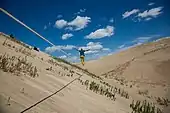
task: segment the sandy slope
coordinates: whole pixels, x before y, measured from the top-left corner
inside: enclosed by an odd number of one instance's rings
[[[110,56],[105,57],[99,60],[87,62],[85,67],[90,71],[98,75],[102,75],[108,78],[116,76],[123,77],[129,80],[142,82],[146,82],[147,81],[151,83],[156,83],[160,85],[170,85],[170,74],[169,70],[170,64],[170,38],[166,38],[156,42],[151,43],[138,46],[121,52]]]
[[[85,68],[94,73],[105,78],[106,81],[108,81],[113,84],[115,83],[115,78],[123,79],[125,81],[129,83],[135,84],[138,88],[143,89],[147,89],[152,94],[150,95],[159,96],[164,96],[168,98],[170,98],[170,68],[170,38],[165,38],[158,41],[146,44],[141,45],[109,56],[104,57],[101,59],[87,62],[85,66]]]
[[[46,61],[51,58],[46,54],[42,52],[38,52],[31,49],[31,54],[35,57],[27,57],[28,62],[32,62],[31,63],[38,68],[39,77],[33,78],[26,75],[21,75],[17,76],[13,74],[4,72],[0,69],[0,113],[18,113],[37,102],[43,98],[48,96],[58,90],[69,82],[78,77],[82,75],[81,79],[86,80],[93,80],[91,77],[83,73],[82,71],[63,63],[57,62],[67,67],[71,70],[75,71],[73,77],[61,76],[70,73],[59,66],[53,66]],[[117,97],[117,102],[109,99],[105,97],[88,90],[86,90],[85,86],[81,85],[77,80],[67,87],[60,92],[48,99],[29,110],[25,113],[126,113],[130,110],[129,105],[131,102],[131,100],[127,100],[119,97]],[[6,38],[4,36],[0,36],[0,54],[9,54],[9,56],[19,56],[24,57],[26,56],[22,53],[14,51],[17,48],[21,48],[22,46],[12,41],[7,40],[7,44],[15,46],[15,49],[11,47],[2,45]],[[54,71],[49,71],[45,69],[52,66]],[[9,96],[10,99],[8,103]]]
[[[104,57],[101,59],[87,62],[85,67],[89,70],[95,73],[96,74],[100,75],[108,72],[113,70],[116,66],[121,65],[126,62],[130,61],[131,59],[135,58],[135,61],[132,63],[136,64],[145,63],[149,61],[148,66],[150,63],[154,65],[153,63],[158,63],[157,65],[167,61],[167,63],[169,58],[170,60],[170,46],[170,38],[166,38],[159,41],[142,45],[136,47],[120,52],[119,53]],[[154,50],[156,51],[153,51]]]
[[[68,83],[76,78],[80,77],[80,79],[84,81],[87,80],[94,81],[100,83],[98,79],[93,78],[80,70],[76,68],[62,62],[56,62],[61,65],[55,66],[47,62],[50,58],[48,54],[42,52],[38,52],[33,50],[28,50],[31,54],[31,56],[27,56],[27,61],[33,65],[37,67],[39,75],[38,77],[33,78],[24,73],[17,76],[12,73],[2,72],[4,71],[0,70],[0,113],[19,113],[42,99],[52,94],[60,89]],[[26,113],[128,113],[132,111],[129,106],[133,99],[136,100],[143,100],[145,99],[152,102],[155,102],[154,97],[154,90],[157,95],[161,90],[160,96],[163,97],[168,93],[162,91],[168,90],[168,87],[163,86],[159,85],[154,87],[152,93],[149,92],[148,96],[150,96],[150,98],[138,94],[138,91],[148,89],[140,87],[135,83],[131,82],[123,82],[124,85],[120,84],[120,81],[113,79],[109,79],[110,75],[105,81],[106,81],[115,87],[120,88],[128,92],[130,98],[126,99],[117,94],[116,95],[116,100],[114,101],[110,99],[105,96],[101,95],[95,93],[90,90],[86,90],[86,87],[80,83],[77,79],[69,85],[59,92],[37,105],[25,112]],[[10,40],[7,40],[7,44],[12,46],[2,45],[6,38],[1,35],[0,38],[0,53],[1,55],[6,53],[10,56],[18,56],[25,57],[25,54],[17,51],[20,48],[26,48]],[[105,60],[104,58],[102,61],[94,62],[89,62],[85,68],[90,68],[88,69],[95,73],[97,68],[100,73],[101,72],[107,72],[113,69],[113,63],[108,62],[107,65],[103,62],[109,61],[108,58],[113,58],[110,56]],[[117,64],[121,64],[130,59],[132,60],[132,55],[127,57],[123,56],[129,53],[125,51],[119,54],[123,60],[117,61],[118,58],[115,60]],[[139,59],[135,59],[134,63],[134,67],[131,67],[132,69],[136,67],[136,63],[143,62],[143,67],[145,67],[147,62],[145,62]],[[165,72],[168,71],[168,68],[165,68],[166,71],[157,69],[158,73],[164,72],[165,74],[164,78],[168,78]],[[162,67],[162,65],[166,67],[166,66],[170,65],[167,62],[163,62],[158,66]],[[74,71],[72,78],[65,75],[70,74],[70,70]],[[108,65],[109,70],[103,71],[102,70],[108,69],[102,66],[107,66]],[[50,67],[52,67],[52,71],[45,70]],[[125,67],[130,64],[126,63],[124,65]],[[138,52],[138,57],[142,53]],[[133,84],[132,88],[128,87]],[[156,87],[159,89],[155,91]],[[163,107],[158,105],[161,109]],[[95,66],[101,66],[100,68]],[[64,68],[66,66],[68,70]],[[97,64],[104,63],[101,65]],[[131,73],[127,71],[126,73]],[[135,76],[133,74],[132,78]],[[91,64],[91,67],[88,65]],[[137,74],[137,70],[135,74]],[[10,96],[10,100],[8,100]],[[100,72],[99,70],[101,68]]]

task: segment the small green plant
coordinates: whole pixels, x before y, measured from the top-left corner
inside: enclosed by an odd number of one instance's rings
[[[147,102],[146,100],[142,101],[142,102],[138,100],[138,101],[135,102],[134,99],[130,105],[131,110],[132,108],[132,112],[130,113],[162,113],[162,112],[159,108],[155,108],[157,107],[152,103]]]
[[[146,96],[150,93],[149,92],[148,90],[140,90],[139,89],[138,94],[145,96]]]
[[[12,105],[10,103],[11,97],[8,97],[7,101],[7,105]]]
[[[107,97],[110,98],[110,99],[115,101],[116,97],[115,99],[115,93],[113,93],[113,92],[108,89],[110,88],[105,88],[100,84],[97,83],[93,81],[90,82],[89,80],[84,81],[80,79],[78,79],[81,84],[86,86],[86,89],[88,89],[96,93]]]
[[[170,103],[170,100],[169,100],[165,98],[160,98],[159,96],[156,100],[159,105],[162,105],[167,107]]]
[[[3,45],[6,45],[7,38],[6,36],[5,42],[4,40]]]

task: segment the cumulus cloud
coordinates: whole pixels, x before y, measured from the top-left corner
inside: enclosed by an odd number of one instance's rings
[[[151,36],[138,37],[135,39],[131,41],[125,43],[125,44],[118,46],[116,52],[117,52],[131,48],[145,43],[150,41],[157,37],[160,37],[160,35],[149,35]]]
[[[59,58],[64,59],[68,57],[65,55],[61,55],[63,56],[59,56]]]
[[[134,9],[130,11],[126,11],[123,15],[122,13],[123,19],[128,17],[139,12],[139,9]]]
[[[87,17],[77,16],[75,19],[69,22],[65,21],[67,20],[60,19],[62,20],[58,20],[55,22],[55,26],[60,29],[64,27],[67,27],[64,29],[69,30],[80,30],[85,28],[86,26],[87,28],[88,23],[92,22],[91,21],[91,18],[86,16]]]
[[[85,9],[81,9],[76,13],[75,14],[75,15],[83,13],[87,10]]]
[[[133,47],[135,47],[141,45],[143,43],[134,43],[136,44],[131,44],[133,45],[126,46],[122,48],[117,49],[116,52],[118,52],[129,49]]]
[[[94,50],[92,51],[91,49],[90,51],[86,51],[85,54],[91,54],[98,53],[100,51]]]
[[[111,51],[110,48],[104,48],[101,50],[106,51]]]
[[[96,50],[101,50],[103,48],[103,44],[102,46],[99,42],[93,43],[95,42],[89,42],[86,46],[80,47],[79,46],[79,51],[81,48],[86,50],[90,49],[91,51]]]
[[[80,50],[81,48],[87,50],[89,49],[89,51],[86,51],[85,54],[92,54],[102,52],[106,52],[111,50],[108,48],[104,48],[102,44],[99,42],[90,42],[86,44],[87,45],[83,47],[79,47]]]
[[[77,16],[75,19],[68,23],[69,26],[71,26],[75,27],[75,30],[80,30],[86,27],[87,27],[88,23],[91,22],[91,18],[86,16],[86,17]]]
[[[90,34],[84,37],[87,39],[98,39],[106,37],[109,37],[113,35],[114,33],[114,27],[112,26],[108,26],[105,28],[99,29],[95,31],[90,33]]]
[[[157,17],[159,15],[163,13],[162,9],[164,8],[162,7],[158,7],[154,8],[151,9],[147,10],[146,10],[142,12],[138,9],[134,9],[131,11],[127,11],[122,15],[123,17],[123,19],[128,17],[132,15],[136,15],[131,19],[135,22],[139,21],[137,22],[139,22],[143,20],[146,21],[148,21],[152,19]],[[153,5],[155,3],[149,3],[151,4],[147,4],[149,5]]]
[[[71,50],[76,47],[72,45],[65,45],[67,46],[60,45],[58,46],[53,46],[45,48],[45,52],[50,53],[52,53],[56,51],[65,50]]]
[[[86,9],[80,9],[80,13],[81,11],[82,13],[86,11]]]
[[[73,37],[73,34],[69,33],[64,34],[62,35],[62,39],[65,40],[71,37]]]
[[[64,29],[66,30],[73,31],[73,27],[69,26]]]
[[[138,17],[142,18],[153,17],[155,18],[162,13],[164,13],[160,11],[164,8],[162,7],[156,7],[158,8],[153,8],[149,10],[145,10],[144,12],[138,14]]]
[[[135,39],[131,41],[129,41],[117,47],[117,48],[114,52],[114,53],[129,49],[130,48],[135,47],[150,41],[157,37],[160,37],[160,35],[149,35],[151,36],[138,37]]]
[[[154,37],[151,36],[147,36],[149,37],[139,37],[132,41],[133,42],[140,43],[144,43],[148,41],[152,38]]]
[[[152,18],[149,17],[144,20],[147,21],[148,21],[152,19]]]
[[[91,42],[87,43],[87,46],[86,47],[91,50],[99,50],[103,48],[103,45],[99,42],[94,43],[96,42]]]
[[[86,51],[85,54],[92,54],[97,53],[101,50],[103,49],[103,45],[100,44],[102,43],[96,42],[90,42],[85,45],[87,46],[81,47],[79,47],[79,50],[82,48],[82,49],[87,50],[89,49],[89,51]]]
[[[55,26],[60,29],[66,26],[67,25],[67,21],[66,21],[62,19],[61,20],[57,20],[55,23]]]
[[[76,56],[72,56],[65,58],[67,61],[72,62],[78,62],[79,60],[80,59]]]
[[[56,18],[60,18],[64,17],[60,14],[56,16],[58,17]]]
[[[108,21],[111,23],[115,22],[114,21],[114,19],[112,18]]]
[[[152,2],[147,5],[151,6],[155,4],[155,3]]]

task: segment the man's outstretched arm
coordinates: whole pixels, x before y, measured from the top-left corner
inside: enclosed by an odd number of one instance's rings
[[[89,51],[91,49],[88,49],[84,51]]]
[[[80,50],[75,47],[74,49],[78,51]]]

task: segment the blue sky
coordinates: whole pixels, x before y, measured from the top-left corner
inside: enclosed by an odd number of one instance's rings
[[[169,0],[102,0],[85,0],[83,1],[77,0],[14,0],[1,0],[0,7],[6,10],[20,20],[43,36],[57,46],[50,47],[52,46],[46,42],[4,14],[0,12],[0,32],[3,32],[7,34],[13,34],[17,39],[22,41],[33,46],[37,46],[41,50],[53,55],[69,60],[74,62],[79,61],[78,56],[79,54],[72,48],[76,47],[78,48],[82,47],[85,49],[92,49],[86,53],[86,60],[98,59],[103,56],[112,54],[118,51],[123,50],[130,47],[158,39],[162,37],[170,36],[170,13]],[[59,51],[61,49],[65,50],[69,55],[69,57],[64,55],[63,53]]]

